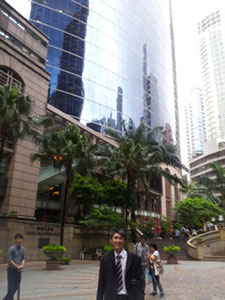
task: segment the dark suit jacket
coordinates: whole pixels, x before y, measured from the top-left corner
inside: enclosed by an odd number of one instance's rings
[[[99,274],[99,278],[97,296],[97,300],[116,300],[117,296],[117,279],[115,263],[115,258],[114,251],[112,250],[104,254],[101,260]],[[141,264],[141,258],[135,254],[127,252],[127,259],[125,277],[125,282],[129,300],[144,300],[144,275]]]

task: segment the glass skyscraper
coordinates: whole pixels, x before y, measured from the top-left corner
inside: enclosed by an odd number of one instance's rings
[[[132,118],[137,126],[141,121],[149,128],[161,125],[164,129],[164,140],[177,144],[179,152],[179,140],[175,62],[171,9],[169,0],[59,0],[32,0],[31,21],[50,38],[47,62],[46,66],[51,75],[49,91],[49,103],[69,114],[96,130],[103,132],[105,128],[110,127],[121,132],[121,122]]]
[[[209,141],[218,138],[225,139],[225,9],[223,9],[211,12],[202,21],[198,23],[199,43],[202,76],[203,94],[205,113],[206,129],[207,141]]]
[[[193,159],[203,154],[204,144],[206,140],[205,122],[204,111],[204,105],[203,101],[202,90],[198,88],[195,88],[190,91],[189,101],[185,108],[185,114],[186,136],[187,145],[188,159],[189,163]]]

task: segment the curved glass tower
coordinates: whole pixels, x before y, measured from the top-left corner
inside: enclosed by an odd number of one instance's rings
[[[143,121],[150,129],[156,126],[163,126],[165,140],[176,143],[179,148],[178,114],[177,107],[175,61],[173,39],[172,20],[169,0],[81,0],[32,0],[31,21],[50,38],[48,54],[47,68],[51,75],[51,79],[49,91],[49,103],[76,118],[90,127],[101,132],[108,127],[121,131],[121,121],[132,118],[136,125]]]

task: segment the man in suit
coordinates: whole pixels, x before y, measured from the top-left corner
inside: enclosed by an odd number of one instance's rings
[[[97,300],[144,300],[144,278],[142,269],[141,258],[135,254],[127,252],[124,248],[125,238],[125,232],[119,228],[118,230],[114,230],[111,234],[111,240],[114,250],[109,251],[103,255],[100,265],[99,276],[98,288],[97,295]]]

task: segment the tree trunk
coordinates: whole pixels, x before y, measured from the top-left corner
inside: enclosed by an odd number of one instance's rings
[[[63,207],[61,223],[60,234],[60,245],[63,245],[64,239],[64,230],[65,220],[67,205],[67,197],[69,184],[70,176],[71,166],[69,166],[66,170],[66,182],[64,196],[63,203]]]
[[[128,206],[131,211],[131,219],[134,223],[136,221],[136,217],[135,212],[136,208],[135,189],[135,178],[131,175],[128,172],[127,181],[127,190],[126,209],[126,230],[127,232],[128,224],[128,211],[127,213],[128,208]],[[132,238],[132,242],[136,243],[136,232],[133,228],[131,232]]]
[[[128,223],[128,210],[129,204],[127,203],[130,203],[130,176],[131,175],[127,174],[127,192],[125,206],[125,211],[126,229],[127,231]]]
[[[1,166],[1,161],[2,163],[4,149],[5,139],[3,139],[1,140],[0,149],[0,164]]]

